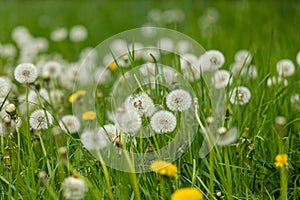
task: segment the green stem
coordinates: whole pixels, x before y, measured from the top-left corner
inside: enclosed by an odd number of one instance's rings
[[[1,140],[1,149],[2,155],[5,155],[4,144],[4,137],[2,136],[0,136]]]
[[[97,153],[99,160],[101,164],[101,166],[103,170],[104,176],[108,190],[109,199],[112,200],[114,199],[110,183],[108,171],[104,161],[100,152],[101,151],[97,151]]]
[[[228,151],[227,147],[224,147],[225,164],[226,171],[227,181],[227,185],[228,199],[231,200],[233,199],[232,194],[232,178],[230,166],[229,159]]]
[[[281,193],[280,198],[282,200],[287,200],[287,186],[288,188],[287,181],[287,172],[286,167],[281,167],[280,172],[280,180],[281,182],[280,195]]]
[[[47,153],[45,147],[40,133],[38,133],[38,135],[42,149],[44,156],[44,158],[46,159],[47,169],[48,167],[48,172],[52,177],[52,173],[51,166],[47,157]]]
[[[135,169],[132,161],[129,156],[127,151],[125,149],[123,152],[126,159],[128,163],[129,167],[131,174],[130,172],[131,183],[135,194],[136,200],[141,200],[140,193],[138,185],[136,176],[135,171]]]
[[[209,154],[209,181],[210,179],[209,184],[209,199],[212,200],[214,199],[214,149],[212,149]]]
[[[29,84],[27,83],[25,87],[26,91],[25,90],[26,96],[25,104],[26,106],[26,135],[28,151],[28,154],[30,158],[30,163],[29,161],[28,165],[31,166],[29,171],[30,171],[31,176],[31,180],[35,180],[34,168],[35,168],[34,164],[35,164],[34,158],[32,154],[31,147],[31,141],[30,130],[29,117],[30,119],[29,112],[29,103],[28,99],[29,93]]]
[[[165,182],[164,178],[166,177],[160,176],[160,185],[159,183],[160,187],[160,198],[163,200],[165,200]]]
[[[21,150],[20,143],[20,136],[19,127],[18,129],[17,124],[16,127],[16,129],[15,127],[17,134],[17,143],[18,147],[17,158],[18,159],[17,164],[17,174],[19,174],[20,170],[20,161],[21,163],[20,154],[20,148]],[[15,125],[16,123],[15,121]]]

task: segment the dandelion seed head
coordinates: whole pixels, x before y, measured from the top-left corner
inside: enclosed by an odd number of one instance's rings
[[[219,70],[217,71],[216,71],[214,75],[213,80],[212,80],[216,88],[218,89],[226,87],[230,82],[230,73],[226,70]]]
[[[155,106],[153,100],[145,93],[143,92],[138,94],[129,96],[126,100],[126,106],[129,106],[136,110],[140,115],[143,115],[148,116],[148,117],[152,115],[155,109]]]
[[[210,71],[215,70],[222,67],[225,62],[225,59],[224,54],[217,50],[210,50],[206,52],[199,58],[199,60],[202,71]]]
[[[286,86],[288,85],[288,81],[284,78],[279,76],[280,77],[271,76],[273,77],[269,77],[267,80],[267,86],[269,87],[274,86],[278,84],[282,84],[282,85]]]
[[[173,111],[177,111],[181,112],[186,110],[189,109],[192,103],[192,99],[190,94],[186,91],[181,89],[177,89],[170,92],[166,97],[166,104],[169,109]]]
[[[106,132],[111,140],[112,141],[113,141],[117,138],[118,134],[118,132],[116,126],[112,124],[108,124],[104,125],[104,128]]]
[[[51,33],[50,37],[52,41],[59,42],[66,39],[66,38],[68,34],[68,30],[65,28],[58,28],[54,30]]]
[[[190,42],[186,40],[181,40],[177,42],[176,47],[176,51],[180,54],[184,54],[188,53],[191,49],[192,46]]]
[[[288,59],[283,59],[279,61],[278,60],[276,67],[277,71],[280,76],[288,77],[293,75],[295,72],[295,67],[292,61]]]
[[[99,150],[103,149],[107,147],[109,143],[108,142],[108,138],[106,137],[106,133],[104,129],[103,128],[99,128],[95,130],[86,130],[80,135],[81,141],[84,147],[88,150]]]
[[[112,76],[110,71],[105,68],[97,68],[94,75],[95,80],[98,84],[102,85],[108,83],[110,81],[111,81]]]
[[[17,66],[14,71],[14,76],[17,81],[22,84],[25,83],[31,83],[35,81],[37,79],[38,75],[38,71],[35,65],[34,65],[30,63],[22,63]]]
[[[245,65],[249,65],[251,63],[252,59],[252,54],[247,50],[243,50],[245,49],[237,51],[234,58],[236,63],[238,63],[242,66]]]
[[[277,116],[275,119],[276,124],[280,126],[284,126],[285,125],[287,121],[285,117],[283,116]]]
[[[199,79],[200,77],[200,69],[198,63],[198,59],[195,54],[190,54],[186,53],[188,54],[183,54],[180,58],[180,64],[181,70],[183,74],[183,76],[189,80],[190,81],[194,81]]]
[[[125,108],[117,109],[117,110],[114,114],[113,118],[114,118],[118,129],[123,131],[124,133],[133,134],[139,130],[141,126],[142,122],[141,117],[137,111],[131,107],[127,107]]]
[[[38,130],[44,129],[48,129],[48,126],[53,124],[53,118],[51,114],[47,111],[41,109],[37,109],[39,110],[36,110],[32,113],[31,114],[29,120],[30,125],[33,129]],[[46,112],[46,116],[45,114]]]
[[[147,61],[152,62],[153,62],[153,57],[157,60],[159,60],[160,56],[160,52],[156,49],[158,48],[153,46],[148,46],[143,52],[142,58]]]
[[[0,108],[2,105],[2,110],[0,112],[0,116],[2,120],[5,116],[7,116],[7,114],[4,108],[10,103],[7,99],[5,101],[5,98],[1,98],[0,96]]]
[[[81,25],[77,25],[73,26],[70,30],[69,34],[70,34],[69,36],[71,41],[74,42],[81,42],[87,39],[88,35],[88,33],[85,27]]]
[[[161,110],[161,111],[156,112],[151,118],[150,124],[154,132],[161,134],[164,133],[168,133],[174,131],[176,127],[177,123],[177,121],[175,115],[168,111]]]
[[[241,86],[237,86],[239,87],[236,87],[231,91],[230,96],[230,102],[233,104],[238,104],[242,105],[246,104],[250,101],[251,97],[251,93],[249,89],[247,87]]]
[[[114,39],[110,44],[110,48],[112,52],[113,55],[115,56],[119,56],[124,54],[128,52],[127,43],[125,40],[121,39]]]
[[[167,37],[162,37],[164,38],[160,38],[160,40],[158,42],[157,46],[164,51],[173,52],[174,50],[174,44],[173,40]]]
[[[88,188],[86,184],[82,179],[73,177],[66,177],[62,183],[62,187],[63,195],[67,200],[79,200],[84,198],[85,196],[85,194],[88,190]]]
[[[2,48],[0,45],[0,56],[4,57],[5,58],[12,58],[16,56],[16,51],[17,53],[16,47],[12,44],[4,44],[3,46],[2,44]]]
[[[219,127],[217,131],[219,135],[219,137],[217,143],[220,146],[226,146],[233,143],[234,142],[235,142],[238,136],[237,128],[236,127],[230,128],[232,129],[226,130],[228,129],[224,127],[220,127],[220,129]]]
[[[76,116],[72,115],[66,115],[64,116],[63,116],[60,122],[59,123],[59,124],[61,128],[64,132],[68,132],[72,134],[78,132],[79,132],[80,128],[80,121]]]
[[[0,98],[5,98],[8,94],[11,88],[11,84],[9,80],[7,78],[1,77],[0,78]]]
[[[49,94],[47,90],[45,88],[41,88],[39,91],[39,93],[41,97],[41,99],[46,101],[49,102],[50,102]]]
[[[61,76],[62,68],[61,64],[59,62],[53,61],[50,61],[46,62],[43,66],[43,70],[42,68],[43,74],[45,73],[50,75],[48,76],[52,78],[57,78],[57,77]]]

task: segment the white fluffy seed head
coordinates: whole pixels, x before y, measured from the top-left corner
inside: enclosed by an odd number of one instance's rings
[[[288,59],[283,59],[279,61],[278,60],[276,67],[277,71],[280,76],[289,77],[287,76],[292,76],[295,72],[295,67],[292,61]]]
[[[216,71],[214,75],[213,80],[212,80],[214,84],[217,89],[224,88],[230,83],[230,73],[226,70],[219,70],[217,71]]]
[[[238,104],[242,105],[246,104],[250,101],[251,97],[251,93],[249,89],[247,87],[241,86],[237,86],[239,87],[235,87],[230,93],[230,102],[233,104]]]
[[[104,128],[110,139],[113,141],[117,138],[118,134],[118,132],[116,126],[112,124],[108,124],[104,125]]]
[[[295,94],[291,96],[290,100],[294,107],[298,110],[300,110],[300,94]]]
[[[88,33],[85,27],[81,25],[76,25],[71,28],[69,33],[70,39],[73,42],[81,42],[87,39],[88,35]]]
[[[275,119],[276,124],[280,126],[284,126],[286,124],[287,120],[284,116],[277,116]]]
[[[126,100],[125,103],[126,106],[129,106],[136,110],[140,115],[144,115],[148,117],[152,115],[155,109],[155,106],[153,100],[145,93],[143,92],[138,94],[129,96]],[[128,109],[130,109],[129,107]]]
[[[190,94],[186,91],[181,89],[177,89],[170,92],[166,97],[166,104],[169,109],[173,111],[177,111],[181,112],[186,110],[189,109],[192,103],[192,99]]]
[[[50,61],[46,62],[43,66],[43,74],[47,74],[52,78],[56,78],[60,76],[61,74],[62,68],[61,64],[55,61]]]
[[[62,41],[62,40],[66,39],[66,38],[68,34],[68,30],[65,28],[58,28],[52,31],[50,36],[51,40],[55,41],[56,42]]]
[[[167,37],[165,37],[161,38],[158,42],[157,46],[159,46],[157,47],[163,50],[163,51],[172,52],[174,51],[174,43],[172,39]]]
[[[14,76],[17,81],[22,84],[25,83],[31,83],[35,81],[37,79],[38,75],[38,71],[35,65],[34,65],[30,63],[22,63],[17,66],[14,71]]]
[[[108,139],[107,139],[105,130],[102,128],[98,128],[100,129],[92,130],[86,130],[80,135],[81,141],[84,147],[88,150],[99,150],[103,149],[107,147],[109,143],[108,144]]]
[[[53,118],[51,114],[48,111],[40,109],[35,111],[30,115],[30,117],[29,122],[31,127],[36,130],[47,129],[48,129],[48,126],[53,124]]]
[[[212,71],[222,67],[225,62],[225,58],[222,52],[221,52],[217,50],[210,50],[201,55],[201,56],[199,60],[202,71]]]
[[[66,177],[62,183],[62,187],[63,195],[67,200],[79,200],[84,198],[85,194],[88,190],[88,188],[85,182],[81,179],[73,177]]]
[[[115,124],[116,124],[118,129],[123,131],[124,133],[133,134],[137,132],[140,128],[142,123],[141,117],[138,112],[135,109],[128,107],[124,108],[121,108],[116,111],[113,115],[113,117],[115,120]]]
[[[154,132],[161,134],[164,133],[168,133],[174,131],[176,127],[177,123],[177,121],[175,115],[168,111],[163,110],[156,112],[152,117],[150,123],[151,126]]]
[[[79,132],[80,128],[80,124],[81,125],[79,120],[76,116],[72,115],[66,115],[64,116],[63,116],[60,122],[59,123],[59,124],[61,128],[64,132],[68,132],[72,134],[78,132]]]
[[[0,77],[0,98],[2,98],[6,97],[9,92],[11,88],[11,84],[9,80],[6,78]]]
[[[219,129],[218,127],[218,131],[219,137],[217,143],[217,145],[222,146],[226,146],[230,144],[231,144],[236,141],[238,134],[237,128],[235,127],[234,127],[230,129],[229,130],[224,127],[220,127]]]
[[[235,62],[240,64],[243,65],[249,65],[251,63],[252,59],[252,54],[247,50],[243,50],[245,49],[241,50],[240,50],[236,52],[235,57]]]
[[[189,80],[190,81],[195,81],[199,79],[201,74],[199,62],[198,64],[198,58],[193,54],[185,53],[187,54],[183,54],[181,58],[180,56],[180,62],[181,70],[183,74],[183,76]]]

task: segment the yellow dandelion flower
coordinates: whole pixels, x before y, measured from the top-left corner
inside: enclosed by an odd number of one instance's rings
[[[275,158],[275,162],[276,160],[275,165],[276,167],[280,167],[280,168],[284,166],[288,166],[288,155],[286,154],[278,154]]]
[[[153,171],[159,174],[164,175],[170,176],[172,177],[176,177],[178,172],[177,167],[171,163],[165,161],[159,160],[157,160],[152,163],[150,167],[152,171]]]
[[[72,103],[79,99],[81,97],[85,95],[86,93],[86,91],[84,90],[78,90],[78,91],[70,96],[68,100],[71,104]]]
[[[203,195],[200,190],[196,189],[198,188],[190,187],[186,187],[188,188],[182,188],[175,191],[171,196],[171,200],[202,200],[204,199]]]
[[[112,71],[116,70],[118,67],[116,63],[117,62],[114,62],[110,64],[108,68]]]
[[[82,119],[85,120],[94,120],[96,117],[96,112],[92,111],[88,111],[82,114]]]

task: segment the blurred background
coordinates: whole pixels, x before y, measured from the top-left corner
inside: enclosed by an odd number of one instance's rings
[[[18,26],[26,26],[33,36],[46,38],[49,42],[48,52],[60,52],[68,61],[76,60],[81,49],[87,46],[94,47],[107,38],[125,30],[146,26],[156,26],[169,28],[185,33],[197,41],[206,49],[218,49],[223,52],[226,58],[232,58],[236,50],[244,48],[255,53],[260,50],[269,52],[272,45],[272,54],[284,57],[294,57],[300,46],[300,1],[249,1],[245,0],[237,1],[214,1],[192,0],[179,1],[135,0],[103,0],[99,1],[91,0],[82,1],[78,0],[47,0],[43,1],[33,0],[0,0],[0,44],[14,43],[11,34],[14,28]],[[84,41],[73,43],[68,37],[58,42],[51,42],[51,34],[55,29],[64,28],[68,30],[75,25],[82,25],[86,28],[88,36]]]

